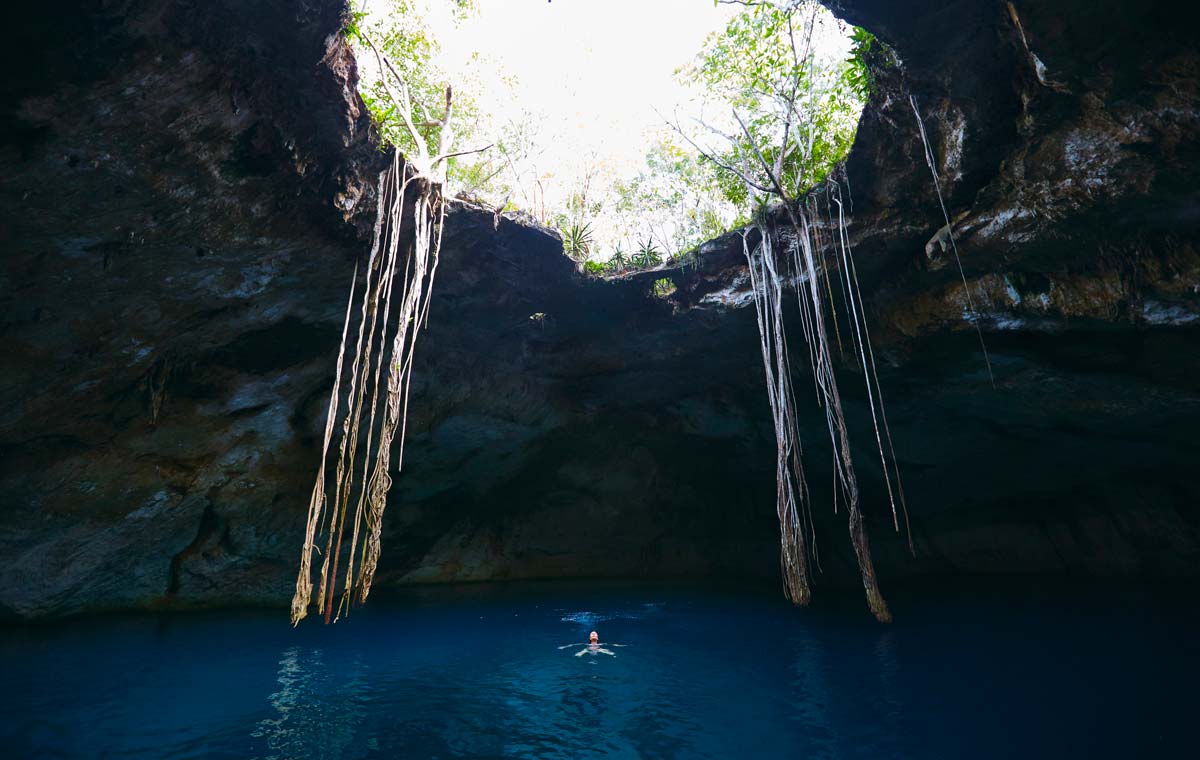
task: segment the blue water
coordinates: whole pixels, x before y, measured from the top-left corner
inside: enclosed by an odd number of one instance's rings
[[[1178,609],[1179,593],[1083,593],[1061,589],[921,591],[893,595],[894,626],[875,625],[855,596],[802,612],[769,595],[670,587],[547,585],[431,590],[379,597],[334,627],[310,621],[293,631],[282,611],[113,616],[1,630],[0,746],[4,757],[451,758],[455,757],[982,758],[1192,756],[1200,665],[1196,609]],[[583,655],[558,646],[583,641],[593,628],[618,656]]]

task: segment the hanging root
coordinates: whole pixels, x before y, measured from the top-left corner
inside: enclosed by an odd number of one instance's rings
[[[359,585],[361,602],[366,600],[376,571],[381,550],[382,519],[391,482],[389,473],[392,443],[398,427],[401,433],[397,470],[402,466],[404,438],[410,390],[413,353],[420,330],[427,321],[431,289],[420,284],[426,282],[431,285],[436,272],[445,212],[441,199],[425,186],[419,195],[414,208],[417,221],[413,245],[408,256],[412,268],[406,270],[406,288],[400,312],[398,328],[389,355],[389,372],[386,390],[386,410],[380,435],[374,472],[368,486],[365,523],[368,530]]]
[[[329,405],[321,461],[310,501],[306,534],[291,612],[293,625],[305,617],[312,600],[312,554],[322,533],[325,541],[316,603],[327,624],[334,615],[334,594],[338,581],[348,521],[350,529],[338,614],[349,607],[354,589],[360,600],[366,600],[379,561],[382,518],[391,484],[391,447],[398,428],[401,432],[401,452],[415,346],[421,328],[427,320],[432,286],[439,254],[444,211],[439,185],[423,177],[407,176],[397,153],[391,166],[380,175],[378,212],[372,247],[360,288],[357,266],[352,282]],[[327,497],[326,469],[332,435],[342,397],[343,368],[349,355],[350,363],[336,469],[332,484],[332,504]],[[401,231],[409,184],[420,185],[413,204],[413,235],[411,245],[401,246]],[[352,314],[358,304],[357,339],[352,353],[347,341]],[[397,271],[403,265],[404,281],[398,294],[394,289]],[[365,539],[355,576],[355,558],[364,535]],[[399,298],[398,318],[391,319],[396,294]],[[384,404],[382,416],[378,414],[382,385]]]
[[[910,552],[915,556],[915,551],[900,472],[894,449],[885,407],[860,287],[850,246],[839,184],[833,183],[830,188],[832,200],[838,205],[838,244],[833,247],[833,253],[843,274],[843,289],[848,301],[848,311],[851,316],[871,412],[876,442],[893,517],[893,528],[899,532],[897,500],[904,518],[905,531]]]
[[[767,381],[768,397],[772,409],[777,445],[777,483],[776,504],[781,533],[781,568],[786,596],[796,605],[805,606],[810,602],[811,592],[804,514],[807,509],[806,487],[802,469],[800,443],[795,424],[795,404],[791,386],[790,366],[782,317],[782,285],[777,272],[769,235],[764,227],[759,245],[752,252],[743,233],[743,248],[750,273],[760,337],[760,344]]]
[[[445,89],[445,109],[439,122],[438,150],[434,155],[412,119],[413,102],[407,84],[388,60],[365,34],[359,36],[376,56],[386,93],[403,119],[416,150],[405,165],[394,151],[392,165],[379,176],[377,213],[371,249],[360,294],[357,267],[352,283],[328,413],[322,455],[310,503],[307,528],[291,615],[294,626],[306,615],[312,597],[311,556],[322,529],[326,539],[317,597],[318,611],[331,623],[348,517],[350,536],[337,616],[350,607],[355,589],[361,602],[367,599],[381,553],[382,519],[391,485],[391,449],[398,430],[400,439],[396,471],[401,469],[414,353],[419,332],[428,322],[432,287],[439,259],[446,210],[441,192],[445,182],[448,158],[486,150],[451,151],[453,96],[450,86]],[[360,299],[357,338],[352,358],[330,508],[326,494],[326,467],[334,423],[337,418],[351,312]],[[411,242],[402,247],[402,230],[410,183],[417,185],[413,207]],[[398,292],[394,288],[399,267],[403,266],[403,282]],[[382,385],[385,404],[382,416],[378,414]],[[395,323],[390,318],[397,296],[399,301]],[[361,430],[365,407],[366,431]]]
[[[794,603],[806,605],[811,596],[808,568],[809,551],[816,556],[808,494],[801,463],[801,451],[782,311],[783,279],[777,265],[773,237],[779,236],[767,223],[759,223],[761,242],[752,252],[743,234],[743,247],[751,279],[777,447],[777,510],[781,531],[781,555],[785,592]],[[808,350],[818,402],[823,410],[834,451],[835,505],[838,492],[843,495],[847,510],[849,531],[869,609],[881,623],[893,619],[876,580],[841,399],[834,370],[826,309],[832,310],[833,291],[826,266],[817,264],[817,237],[809,216],[816,211],[786,206],[795,238],[788,246],[788,270],[795,282],[801,324]],[[897,529],[896,503],[890,470],[896,473],[896,487],[900,487],[889,433],[881,433],[881,421],[886,425],[873,354],[868,354],[869,344],[861,298],[845,234],[844,218],[839,226],[837,244],[830,243],[835,255],[839,255],[851,335],[864,371],[878,447]],[[890,469],[883,443],[885,434],[892,460]]]
[[[989,355],[980,324],[980,314],[976,309],[957,248],[952,226],[940,187],[940,180],[936,167],[936,163],[928,141],[923,119],[920,114],[915,97],[910,94],[909,99],[918,124],[920,136],[923,144],[925,160],[930,169],[936,194],[945,223],[953,254],[956,261],[968,307],[980,344],[991,385],[995,388],[995,381]]]

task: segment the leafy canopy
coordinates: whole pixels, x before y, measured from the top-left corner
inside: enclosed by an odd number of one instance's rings
[[[590,259],[608,260],[607,272],[659,265],[665,258],[679,260],[703,242],[747,221],[771,198],[779,199],[775,179],[786,197],[794,198],[824,179],[847,154],[853,142],[859,114],[872,86],[868,60],[880,46],[868,32],[844,24],[813,0],[749,0],[722,29],[709,35],[693,61],[677,70],[676,77],[698,94],[695,101],[651,139],[639,168],[623,174],[592,160],[565,193],[560,183],[550,206],[547,191],[554,174],[536,163],[545,145],[556,139],[555,127],[528,110],[502,121],[481,107],[479,94],[514,84],[497,62],[472,57],[464,71],[454,71],[454,144],[467,148],[493,144],[486,152],[449,159],[448,191],[505,210],[521,208],[562,232],[565,252],[585,266]],[[449,5],[463,17],[477,11],[479,0],[387,0],[388,13],[368,15],[355,9],[345,32],[359,44],[367,34],[409,85],[418,129],[428,144],[438,144],[438,120],[452,76],[438,64],[440,47],[430,22],[430,8]],[[386,141],[411,154],[415,147],[400,115],[393,108],[371,54],[359,55],[362,73],[359,91]]]
[[[758,0],[733,17],[723,31],[710,36],[696,61],[679,73],[706,95],[700,120],[702,135],[688,139],[724,169],[717,190],[746,213],[772,195],[794,198],[824,180],[849,151],[871,82],[864,57],[875,40],[865,31],[851,28],[849,52],[844,58],[829,54],[830,40],[846,38],[847,26],[814,0]],[[677,125],[681,134],[687,134],[683,125]]]

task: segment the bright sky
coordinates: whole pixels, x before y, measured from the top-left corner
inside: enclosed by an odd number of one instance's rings
[[[655,136],[667,133],[662,116],[672,116],[678,107],[694,100],[694,95],[676,81],[674,71],[694,60],[709,33],[722,29],[741,6],[718,5],[706,0],[477,0],[478,12],[454,20],[451,0],[416,0],[425,6],[432,31],[442,49],[437,63],[452,78],[470,68],[467,63],[474,54],[497,65],[485,67],[484,81],[468,84],[482,111],[493,115],[498,125],[531,111],[541,126],[536,171],[542,177],[546,208],[559,207],[580,183],[586,166],[601,167],[602,183],[631,178],[638,171]],[[850,43],[830,19],[816,35],[817,49],[843,58]],[[390,12],[390,0],[365,0],[363,6],[373,16]],[[596,236],[607,239],[615,233],[600,222]],[[513,197],[512,201],[529,208],[529,198]],[[508,87],[500,82],[503,76],[510,77]]]
[[[480,13],[443,39],[449,71],[474,50],[499,61],[516,80],[520,106],[544,113],[565,129],[564,138],[549,146],[546,165],[568,167],[583,152],[595,149],[615,160],[640,160],[647,146],[647,130],[656,131],[663,125],[653,108],[669,113],[687,95],[674,79],[674,70],[694,59],[708,33],[722,27],[734,11],[728,6],[716,6],[708,0],[480,0]]]
[[[621,175],[640,166],[651,136],[664,128],[655,108],[669,115],[677,103],[687,100],[687,93],[674,79],[674,70],[694,59],[708,33],[723,27],[736,9],[704,0],[478,0],[479,12],[456,21],[450,16],[451,0],[428,0],[429,21],[442,50],[438,63],[452,75],[464,71],[473,53],[500,64],[497,74],[512,76],[513,87],[484,87],[485,91],[472,93],[482,107],[503,122],[527,110],[542,117],[545,152],[538,159],[539,168],[552,173],[559,192],[565,192],[586,161],[602,163]],[[364,7],[372,16],[390,11],[389,0],[365,0]]]

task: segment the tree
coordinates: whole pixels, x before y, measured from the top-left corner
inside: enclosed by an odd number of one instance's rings
[[[672,124],[680,135],[725,171],[722,189],[730,201],[753,212],[764,197],[794,199],[824,179],[845,156],[852,144],[869,82],[861,59],[869,47],[865,36],[850,59],[828,59],[813,44],[837,21],[813,0],[757,0],[733,17],[723,32],[711,35],[696,62],[680,71],[680,76],[706,94],[701,116],[694,120],[708,134],[696,139],[676,121]],[[724,113],[711,114],[713,107]]]
[[[307,615],[312,596],[312,557],[322,535],[325,539],[317,596],[318,611],[323,613],[327,625],[333,617],[340,569],[344,567],[341,596],[336,606],[337,616],[350,609],[355,592],[362,603],[367,599],[381,552],[382,519],[392,481],[392,444],[398,432],[403,442],[410,396],[413,349],[427,320],[445,220],[444,188],[448,165],[452,158],[476,151],[453,151],[455,104],[453,89],[446,85],[438,103],[418,100],[428,94],[413,90],[425,84],[415,73],[411,83],[367,31],[353,24],[362,19],[355,16],[346,32],[370,50],[381,74],[377,82],[396,141],[409,146],[405,162],[394,142],[390,166],[380,174],[377,189],[377,217],[372,245],[364,267],[356,262],[327,413],[322,454],[310,499],[306,532],[291,613],[293,625]],[[331,483],[326,471],[335,422],[342,419],[334,476]],[[391,39],[392,48],[406,55],[413,51],[405,40]],[[344,414],[339,415],[342,381],[347,380]],[[347,534],[350,540],[344,566],[340,563]],[[357,331],[350,333],[351,316],[358,315]],[[405,213],[412,213],[411,225],[405,227]],[[425,121],[417,122],[418,106]],[[364,482],[355,487],[356,474]],[[376,416],[382,399],[383,414]],[[349,358],[349,373],[342,375]]]
[[[436,63],[436,55],[440,49],[429,22],[430,0],[388,0],[388,12],[369,15],[362,9],[353,9],[345,33],[352,42],[369,50],[371,54],[360,56],[360,94],[385,143],[396,146],[409,160],[424,160],[431,166],[437,155],[446,154],[439,164],[446,186],[477,188],[490,181],[486,168],[476,165],[483,150],[470,150],[452,154],[447,150],[429,150],[430,145],[484,143],[479,126],[484,120],[472,93],[479,90],[478,71],[470,70],[460,76],[459,86],[453,88],[450,75]],[[456,16],[470,13],[475,7],[475,0],[448,0]]]
[[[724,232],[736,218],[736,208],[717,191],[719,174],[715,165],[701,157],[689,148],[680,145],[665,134],[651,145],[644,158],[644,166],[632,179],[615,183],[612,210],[623,233],[639,238],[651,238],[673,258]]]
[[[819,60],[813,42],[829,12],[812,0],[748,0],[722,33],[710,37],[696,64],[683,73],[728,113],[728,117],[695,119],[705,134],[695,138],[677,120],[672,124],[679,135],[725,172],[727,198],[752,211],[759,242],[751,249],[748,233],[742,239],[756,307],[762,356],[777,437],[777,512],[781,527],[781,556],[786,594],[798,605],[810,600],[811,517],[801,459],[789,354],[783,318],[784,275],[800,274],[795,287],[813,378],[833,446],[837,489],[845,497],[851,538],[869,608],[880,622],[892,619],[876,578],[860,502],[858,483],[830,345],[829,325],[838,326],[829,271],[844,277],[845,306],[853,324],[894,519],[899,530],[888,462],[884,453],[879,418],[887,425],[865,326],[866,318],[842,224],[838,247],[823,252],[810,219],[817,218],[815,199],[805,193],[827,177],[851,146],[860,105],[861,81],[846,75],[845,61],[832,64]],[[766,208],[773,202],[782,210],[786,235]]]

